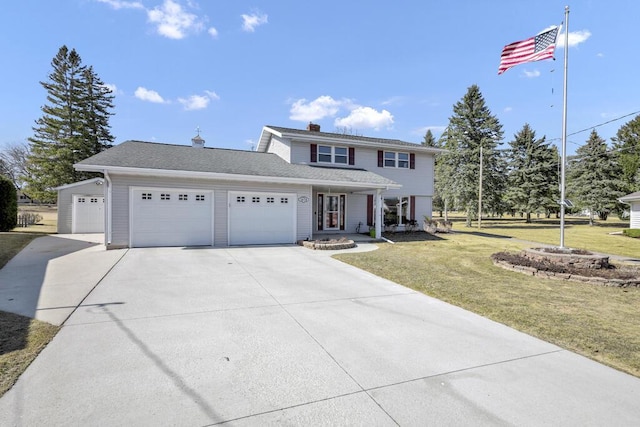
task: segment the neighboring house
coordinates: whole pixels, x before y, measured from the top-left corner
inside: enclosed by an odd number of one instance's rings
[[[105,203],[104,190],[104,179],[100,178],[96,178],[65,185],[55,188],[58,193],[57,207],[58,205],[57,231],[60,234],[79,233],[102,233],[105,229],[105,216],[104,207]]]
[[[630,229],[640,229],[640,192],[636,192],[627,195],[618,199],[622,202],[630,205]]]
[[[17,202],[20,204],[30,204],[35,202],[25,193],[21,190],[17,189]]]
[[[433,191],[434,155],[441,150],[401,141],[320,132],[318,125],[310,125],[309,131],[267,126],[263,128],[257,151],[204,148],[204,140],[196,136],[190,146],[128,141],[75,164],[76,170],[102,172],[105,178],[106,214],[105,242],[108,248],[158,246],[276,244],[320,237],[324,234],[365,232],[374,227],[380,237],[384,221],[398,223],[400,228],[412,220],[421,221],[423,215],[430,216]]]

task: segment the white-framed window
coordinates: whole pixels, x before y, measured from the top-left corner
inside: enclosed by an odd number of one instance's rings
[[[281,204],[287,204],[289,199],[287,198],[289,197],[281,197],[280,200]]]
[[[198,201],[205,201],[205,195],[203,194],[199,194],[195,196],[195,200]]]
[[[252,203],[260,203],[260,197],[258,196],[253,196],[252,199]]]
[[[142,193],[141,195],[141,199],[144,200],[152,200],[152,193]]]
[[[188,194],[179,194],[178,196],[178,200],[181,201],[188,201]]]
[[[398,152],[394,152],[384,151],[384,167],[399,168],[409,168],[410,164],[410,158],[409,153]]]
[[[98,201],[98,199],[96,198],[90,198],[90,203],[97,203]]]
[[[165,200],[167,201],[171,199],[170,194],[168,193],[161,193],[160,198],[160,200]]]
[[[266,201],[268,204],[273,203],[274,203],[275,199],[274,197],[268,197],[267,196]]]
[[[327,163],[344,164],[348,164],[348,147],[338,147],[334,146],[318,145],[318,156],[317,158],[319,163]]]
[[[236,202],[239,203],[245,203],[245,199],[246,200],[244,196],[237,196],[236,198]]]
[[[78,200],[78,203],[85,203],[85,199],[84,197],[80,197],[76,200]]]

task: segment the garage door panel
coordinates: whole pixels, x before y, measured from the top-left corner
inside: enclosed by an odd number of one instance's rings
[[[73,195],[72,220],[72,233],[95,233],[104,232],[104,197],[96,195]]]
[[[286,193],[246,192],[229,192],[229,245],[256,244],[270,244],[291,243],[295,242],[295,195]]]
[[[213,222],[212,191],[176,189],[133,189],[132,194],[131,229],[131,246],[137,247],[152,246],[196,246],[213,244]]]

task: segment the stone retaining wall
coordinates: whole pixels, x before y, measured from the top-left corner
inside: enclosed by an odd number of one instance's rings
[[[609,267],[609,257],[607,256],[592,254],[584,255],[571,253],[569,249],[566,253],[559,253],[549,252],[534,248],[523,249],[521,254],[526,258],[540,262],[552,262],[550,263],[565,265],[569,267],[588,269],[605,269]]]
[[[610,279],[598,277],[591,277],[565,273],[555,273],[555,272],[539,270],[532,267],[514,265],[504,261],[492,259],[494,265],[508,270],[542,278],[561,280],[566,280],[605,286],[626,288],[627,287],[640,287],[640,279]]]
[[[345,242],[334,242],[312,241],[303,241],[297,242],[301,245],[307,248],[317,250],[332,250],[349,249],[357,246],[353,240],[349,240]]]

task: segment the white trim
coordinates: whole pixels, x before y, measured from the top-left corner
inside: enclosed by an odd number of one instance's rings
[[[229,181],[260,182],[264,183],[317,185],[378,189],[397,189],[403,186],[397,183],[379,184],[375,183],[343,181],[322,180],[303,178],[295,178],[263,176],[192,171],[139,168],[112,166],[86,165],[75,164],[75,169],[81,171],[93,171],[105,173],[108,171],[114,173],[119,173],[137,176],[153,176],[174,177],[197,178],[205,178]]]
[[[405,151],[401,151],[383,150],[383,168],[396,169],[410,169],[411,165],[411,153]],[[394,166],[386,166],[386,159],[387,161],[386,155],[388,153],[394,153]],[[400,167],[399,164],[400,161],[399,156],[401,154],[407,154],[407,160],[406,158],[407,167]]]
[[[98,183],[95,185],[101,185],[104,183],[104,179],[102,178],[97,177],[95,178],[81,181],[69,184],[68,184],[53,188],[53,190],[63,190],[81,185],[88,184],[94,182]]]
[[[104,171],[105,181],[107,184],[107,190],[105,196],[106,203],[105,204],[105,246],[111,245],[112,235],[112,188],[113,184],[107,171]]]
[[[349,166],[349,147],[343,146],[328,145],[322,144],[318,144],[317,147],[317,160],[316,158],[318,164],[340,165]],[[346,153],[344,154],[345,161],[344,163],[336,162],[336,148],[340,148],[346,150]],[[329,154],[320,152],[320,147],[327,147],[331,149]],[[320,158],[321,155],[327,156],[328,154],[331,158],[331,161],[327,162],[328,161],[321,161]],[[338,155],[342,157],[343,155]]]
[[[211,212],[211,246],[214,246],[215,228],[215,216],[214,191],[205,189],[193,188],[171,187],[167,187],[165,186],[161,187],[150,185],[148,186],[129,186],[129,216],[128,220],[129,224],[129,229],[128,246],[132,249],[133,225],[133,207],[134,197],[133,195],[135,191],[140,190],[151,189],[155,191],[163,191],[161,190],[174,191],[199,192],[210,194]]]

